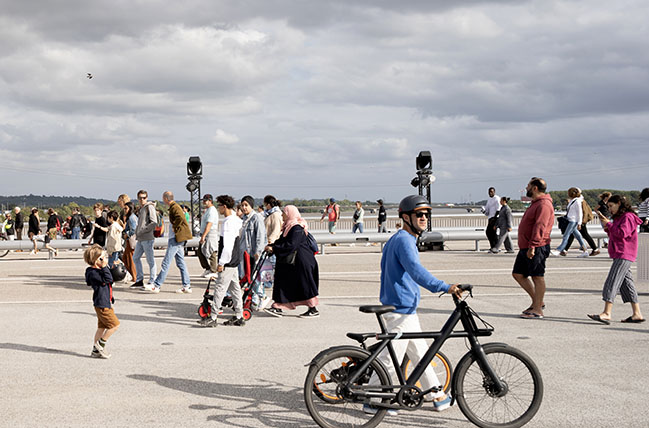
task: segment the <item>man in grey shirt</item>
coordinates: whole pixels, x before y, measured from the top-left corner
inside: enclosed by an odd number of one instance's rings
[[[143,253],[146,257],[147,263],[149,267],[149,279],[148,284],[153,284],[155,280],[157,270],[154,255],[154,231],[157,224],[157,215],[154,203],[148,201],[148,194],[146,190],[140,190],[137,195],[140,206],[138,213],[138,222],[136,230],[136,244],[133,256],[137,276],[136,281],[130,288],[144,288],[143,279],[143,271],[141,259]]]

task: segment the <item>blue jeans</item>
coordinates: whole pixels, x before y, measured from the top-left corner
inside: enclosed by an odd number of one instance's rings
[[[364,232],[363,227],[363,223],[361,222],[359,223],[357,223],[353,224],[352,229],[352,233],[355,233],[357,229],[361,234]]]
[[[169,238],[168,242],[168,246],[161,266],[161,270],[154,282],[154,286],[158,288],[164,283],[173,258],[175,258],[176,265],[180,271],[183,288],[190,288],[190,278],[184,258],[184,243],[179,243],[173,238]]]
[[[154,240],[148,240],[144,241],[137,241],[134,252],[133,258],[137,273],[136,281],[143,281],[143,272],[141,258],[143,254],[146,256],[147,263],[149,267],[149,283],[153,283],[156,276],[156,265],[154,257]]]
[[[568,240],[571,234],[577,239],[579,243],[581,248],[586,248],[586,245],[577,227],[577,222],[570,221],[566,229],[561,244],[557,247],[557,251],[563,251],[567,245]]]
[[[80,227],[74,227],[72,228],[71,239],[81,239],[80,234]]]
[[[112,269],[114,266],[115,261],[120,257],[121,253],[120,251],[116,251],[116,252],[111,253],[108,260],[108,267]]]

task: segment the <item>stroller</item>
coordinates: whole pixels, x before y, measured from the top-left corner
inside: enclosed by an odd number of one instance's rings
[[[249,253],[244,252],[243,262],[244,264],[244,277],[239,281],[242,288],[243,319],[247,321],[252,317],[253,307],[252,309],[253,286],[255,281],[259,276],[263,265],[269,255],[265,250],[256,263],[254,268],[251,273],[250,265],[251,266]],[[203,301],[198,308],[198,315],[203,319],[209,317],[211,313],[211,303],[213,296],[210,292],[210,287],[215,278],[210,278],[203,296]],[[232,298],[229,296],[225,296],[221,305],[221,308],[229,307],[233,306]]]

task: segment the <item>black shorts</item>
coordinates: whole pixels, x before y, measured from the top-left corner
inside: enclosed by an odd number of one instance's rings
[[[534,257],[532,259],[528,259],[527,254],[528,249],[520,249],[515,261],[512,273],[522,275],[526,278],[530,276],[543,277],[545,272],[545,262],[550,252],[550,246],[549,244],[545,246],[536,248]]]

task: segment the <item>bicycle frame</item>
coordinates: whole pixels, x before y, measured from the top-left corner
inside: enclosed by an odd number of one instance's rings
[[[487,359],[483,349],[476,337],[491,336],[493,328],[478,329],[470,308],[466,302],[453,296],[456,307],[440,331],[411,333],[389,333],[380,314],[376,314],[381,330],[380,334],[373,335],[379,341],[379,345],[347,381],[344,389],[353,396],[365,399],[375,398],[380,399],[388,398],[393,399],[405,388],[413,388],[416,384],[447,339],[451,338],[467,338],[471,346],[471,350],[482,371],[491,379],[497,396],[506,393],[506,388],[492,368]],[[402,372],[393,346],[392,341],[407,339],[435,339],[406,382]],[[385,348],[387,348],[399,381],[398,385],[378,385],[356,386],[353,385]],[[388,408],[401,408],[403,406],[377,402],[372,404],[377,407]],[[438,387],[434,386],[421,392],[422,396],[430,392],[438,392]],[[461,322],[464,330],[460,331],[454,331],[455,327]],[[362,334],[363,338],[372,337],[367,334]],[[383,392],[387,389],[397,392]]]

